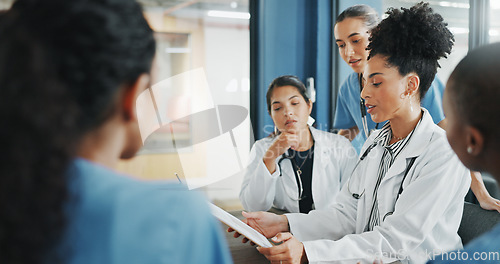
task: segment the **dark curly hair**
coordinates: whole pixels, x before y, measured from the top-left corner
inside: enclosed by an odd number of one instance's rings
[[[500,43],[495,43],[470,51],[466,57],[462,59],[451,74],[447,83],[447,93],[454,107],[464,123],[475,127],[481,131],[485,138],[485,147],[498,150],[500,146],[500,141],[497,136],[500,135],[500,124],[492,117],[497,116],[498,108],[496,101],[500,96],[500,80],[498,77],[498,70],[500,67]]]
[[[76,153],[77,145],[83,134],[99,126],[109,118],[116,107],[117,100],[127,83],[134,81],[143,73],[149,73],[155,50],[155,44],[152,33],[142,13],[141,6],[132,0],[17,0],[7,12],[0,14],[0,144],[3,148],[0,161],[0,263],[51,263],[64,262],[65,254],[72,252],[61,248],[60,242],[67,226],[66,208],[74,198],[68,190],[71,178],[66,172]]]
[[[448,29],[441,15],[434,13],[427,3],[420,2],[409,9],[404,8],[398,9],[391,8],[385,13],[389,16],[381,21],[376,27],[371,30],[370,42],[367,49],[370,50],[369,58],[373,57],[378,54],[386,57],[389,64],[398,68],[400,74],[404,76],[414,71],[420,78],[420,99],[424,97],[430,86],[436,74],[439,65],[438,60],[443,57],[447,57],[451,52],[454,41],[453,35]]]

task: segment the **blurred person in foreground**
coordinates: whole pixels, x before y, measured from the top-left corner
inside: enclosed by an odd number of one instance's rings
[[[495,43],[473,50],[456,66],[449,79],[445,91],[443,105],[448,122],[446,130],[448,140],[452,148],[464,165],[472,170],[487,172],[494,176],[499,183],[500,181],[500,128],[500,124],[491,118],[498,114],[498,107],[495,100],[500,98],[500,80],[497,75],[500,68],[500,43]],[[500,224],[497,224],[492,230],[467,244],[463,251],[445,253],[430,263],[455,263],[459,262],[470,263],[500,263]],[[458,253],[453,256],[460,256],[460,259],[450,257],[453,253]]]
[[[136,109],[136,97],[150,85],[152,61],[155,53],[155,40],[138,3],[132,0],[19,0],[0,19],[0,144],[3,148],[0,170],[0,263],[225,263],[232,262],[217,221],[212,218],[205,200],[199,195],[178,184],[143,182],[118,173],[112,169],[120,158],[126,159],[133,157],[141,145]]]

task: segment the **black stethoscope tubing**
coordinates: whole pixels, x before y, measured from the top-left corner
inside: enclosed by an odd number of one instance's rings
[[[298,189],[298,199],[294,199],[287,193],[288,196],[294,200],[300,201],[303,197],[302,198],[303,192],[302,182],[301,180],[296,169],[297,167],[296,163],[293,157],[291,156],[290,151],[289,149],[288,149],[285,156],[285,153],[283,153],[281,158],[280,158],[278,162],[278,166],[280,170],[280,178],[282,175],[281,162],[285,159],[289,159],[292,164],[292,167],[297,185]]]
[[[416,157],[412,157],[406,168],[403,178],[400,185],[396,199],[394,203],[396,203],[403,191],[403,185],[409,171],[413,165],[416,159]],[[353,174],[357,168],[361,161],[364,160],[369,153],[377,144],[377,142],[375,142],[369,146],[365,151],[356,164],[353,170]],[[351,192],[350,189],[350,178],[349,177],[347,189],[356,200],[360,199],[365,192],[364,188],[361,194]],[[386,217],[393,214],[393,212],[389,212],[384,215],[382,222],[383,221],[384,221]]]

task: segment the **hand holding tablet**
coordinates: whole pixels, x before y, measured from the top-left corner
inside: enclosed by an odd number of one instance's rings
[[[217,206],[210,203],[211,212],[215,217],[227,225],[259,246],[267,248],[268,247],[274,246],[269,242],[267,238],[257,231],[248,225],[232,215]]]

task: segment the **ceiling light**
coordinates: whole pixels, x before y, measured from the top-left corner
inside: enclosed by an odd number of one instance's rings
[[[227,18],[240,19],[248,19],[250,18],[250,14],[245,12],[239,12],[225,11],[209,10],[207,13],[208,16],[211,17]]]
[[[468,3],[459,3],[447,1],[440,1],[439,4],[440,6],[447,7],[461,8],[465,8],[468,9],[470,7]]]

